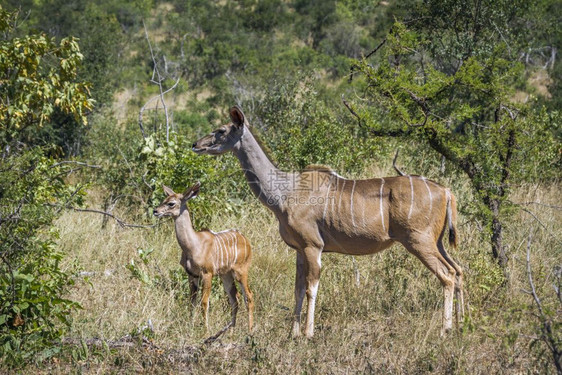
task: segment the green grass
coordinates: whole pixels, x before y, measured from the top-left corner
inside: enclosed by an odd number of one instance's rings
[[[317,305],[315,337],[311,340],[290,338],[295,266],[295,253],[281,241],[274,216],[254,200],[235,215],[216,214],[211,229],[238,228],[251,240],[253,248],[253,263],[250,273],[250,284],[256,299],[255,330],[248,336],[245,308],[240,309],[237,326],[209,346],[202,343],[207,336],[199,309],[193,312],[186,298],[186,289],[173,280],[185,278],[179,264],[180,250],[174,237],[172,220],[164,220],[156,229],[124,229],[111,222],[104,230],[101,226],[102,218],[94,214],[67,212],[58,222],[67,264],[78,262],[83,270],[95,274],[80,278],[70,297],[82,304],[83,309],[74,314],[69,337],[78,343],[96,338],[106,340],[107,345],[66,345],[63,358],[42,365],[37,372],[114,373],[304,373],[340,374],[355,373],[452,373],[456,374],[497,373],[555,373],[550,354],[542,342],[533,343],[538,324],[532,299],[521,290],[529,288],[526,270],[527,235],[532,232],[532,268],[537,290],[545,306],[551,309],[554,321],[560,322],[561,312],[552,288],[555,267],[562,265],[560,210],[537,204],[525,205],[536,217],[522,211],[514,213],[507,224],[505,238],[510,258],[507,280],[490,259],[488,246],[476,225],[465,217],[458,217],[461,236],[459,249],[449,251],[465,270],[465,293],[468,311],[462,330],[441,338],[442,291],[437,279],[420,262],[398,245],[376,255],[356,258],[360,278],[357,286],[352,258],[336,254],[325,255]],[[559,205],[560,186],[521,186],[513,197],[513,201]],[[210,334],[219,330],[229,321],[229,307],[220,282],[215,282],[211,298]],[[125,347],[114,346],[115,342],[127,335],[137,335],[150,318],[154,328],[149,334],[149,344],[129,344]],[[126,267],[132,259],[152,283],[146,284],[134,278]],[[136,250],[140,248],[154,250],[144,265]]]

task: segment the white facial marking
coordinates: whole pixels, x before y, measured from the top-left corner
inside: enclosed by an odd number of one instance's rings
[[[384,178],[381,178],[380,195],[380,205],[379,203],[380,209],[381,221],[382,223],[383,231],[386,231],[384,216],[383,207],[383,192],[384,182],[385,184]]]
[[[413,209],[414,203],[414,190],[413,185],[412,178],[410,175],[408,176],[409,180],[411,189],[411,202],[409,211],[408,216],[408,220],[409,218],[410,220]]]
[[[353,196],[356,184],[356,180],[353,180],[353,184],[350,199],[350,206],[352,225],[355,230],[355,228],[356,226],[354,216],[353,200]]]

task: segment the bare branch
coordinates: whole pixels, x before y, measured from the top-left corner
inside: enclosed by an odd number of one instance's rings
[[[393,167],[397,173],[401,176],[405,176],[405,174],[396,166],[396,162],[399,154],[399,149],[397,149],[395,155],[393,159]]]
[[[206,339],[205,339],[203,343],[208,345],[214,342],[232,326],[232,322],[229,322],[228,324],[214,335],[209,337]]]
[[[354,111],[345,99],[342,93],[342,101],[345,106],[350,112],[357,120],[360,127],[363,127],[361,123],[361,119],[359,115]]]
[[[66,208],[68,208],[78,212],[88,212],[102,214],[114,219],[121,227],[136,228],[153,228],[160,224],[158,223],[150,225],[133,224],[125,223],[123,220],[108,212],[103,211],[94,209],[81,209],[70,206]]]
[[[391,130],[384,130],[366,129],[375,136],[386,136],[395,137],[404,136],[410,133],[401,129],[395,130],[397,129]],[[365,128],[362,122],[361,118],[354,110],[344,98],[342,94],[342,101],[345,106],[356,119],[357,119],[359,127],[364,129]]]
[[[530,252],[532,237],[532,233],[530,233],[528,239],[526,255],[527,272],[529,283],[531,289],[529,294],[533,297],[541,315],[545,315],[544,314],[541,302],[537,294],[536,293],[536,289],[533,281],[530,262]]]
[[[385,38],[377,47],[364,57],[364,59],[366,59],[370,57],[374,54],[386,43],[387,39]],[[351,83],[353,78],[353,76],[355,73],[355,69],[359,67],[358,66],[357,64],[353,64],[350,68],[350,72],[349,83]]]
[[[91,165],[83,162],[67,160],[66,160],[55,163],[49,167],[52,168],[64,164],[75,164],[80,166],[84,166],[90,168],[101,168],[101,166],[99,165]]]
[[[562,206],[558,206],[554,205],[541,203],[539,202],[530,201],[528,202],[524,202],[520,203],[512,202],[512,204],[517,205],[538,205],[544,207],[560,210],[562,210]]]
[[[164,110],[166,122],[166,141],[169,142],[170,120],[167,104],[164,99],[164,95],[174,89],[179,82],[181,77],[178,77],[176,81],[172,87],[166,90],[164,90],[162,83],[165,79],[160,73],[157,60],[150,40],[146,26],[143,19],[143,24],[145,35],[149,48],[153,64],[153,70],[151,82],[158,85],[159,91],[158,95],[148,100],[139,112],[139,126],[144,137],[146,138],[142,121],[143,121],[143,113],[149,103],[158,98],[162,105]],[[167,62],[164,55],[164,72],[167,73]]]
[[[533,217],[539,224],[555,238],[557,237],[552,233],[549,230],[545,224],[531,211],[525,208],[521,208],[521,210],[527,213]]]
[[[526,257],[528,281],[531,289],[527,292],[532,296],[539,313],[537,316],[540,322],[540,330],[541,334],[539,338],[548,348],[552,355],[554,364],[558,374],[562,374],[562,351],[560,347],[560,343],[553,331],[552,322],[548,315],[545,312],[541,300],[537,294],[532,275],[532,272],[530,262],[530,252],[532,236],[530,232],[528,239]]]

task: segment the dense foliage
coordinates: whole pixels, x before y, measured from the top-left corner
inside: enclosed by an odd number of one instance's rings
[[[76,40],[64,39],[59,43],[44,35],[28,35],[22,38],[12,36],[18,16],[0,9],[0,26],[3,37],[0,41],[1,91],[0,116],[0,144],[2,151],[0,162],[0,355],[9,364],[20,364],[32,359],[41,360],[56,353],[58,349],[52,344],[63,335],[69,313],[78,306],[63,296],[73,282],[70,272],[61,270],[62,254],[56,248],[57,231],[51,225],[65,205],[79,203],[83,195],[80,184],[74,186],[67,183],[64,178],[71,172],[72,164],[56,160],[48,155],[60,155],[60,148],[45,129],[53,125],[50,121],[57,111],[71,115],[82,124],[86,122],[86,112],[93,107],[86,85],[75,80],[78,65],[82,58]]]

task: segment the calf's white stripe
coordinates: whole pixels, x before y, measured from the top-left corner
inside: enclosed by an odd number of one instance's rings
[[[384,182],[385,184],[384,178],[381,178],[380,195],[380,211],[382,226],[384,231],[386,231],[385,223],[384,219],[383,204],[383,192]]]

